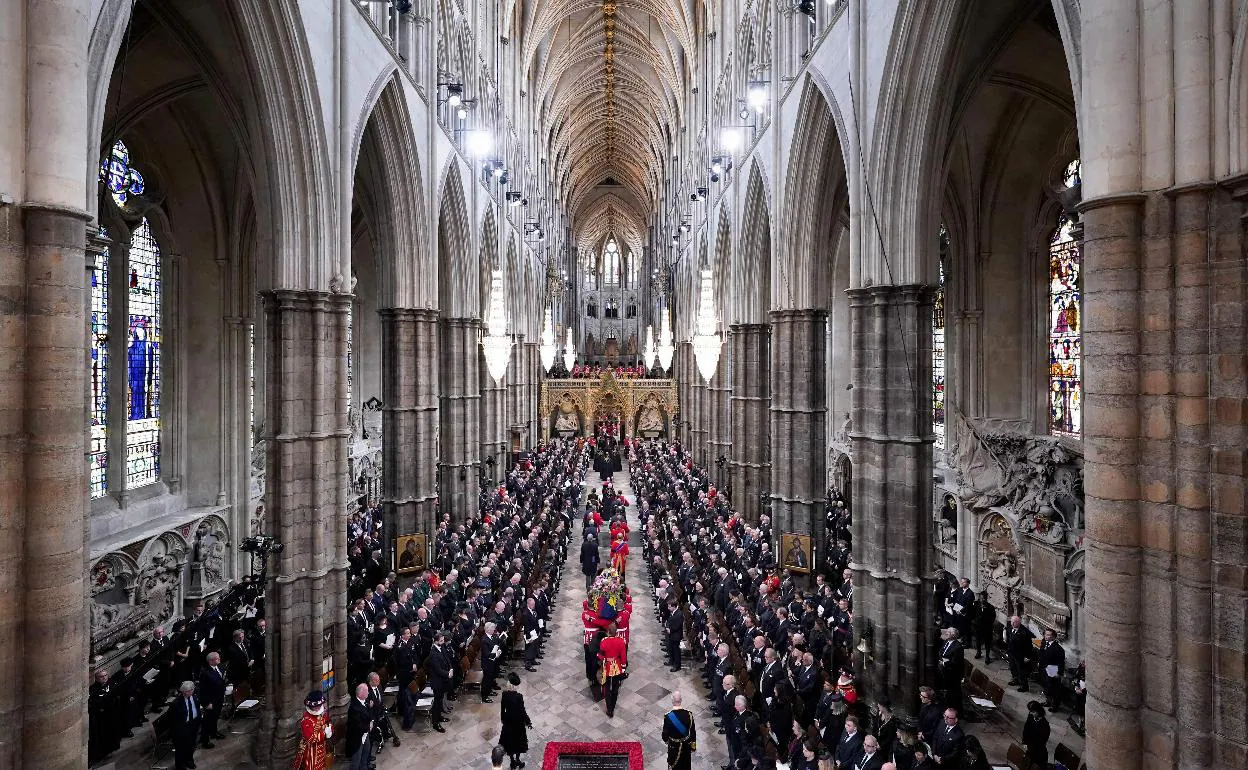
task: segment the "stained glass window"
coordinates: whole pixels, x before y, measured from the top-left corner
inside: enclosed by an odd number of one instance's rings
[[[1049,425],[1052,433],[1078,436],[1081,432],[1082,366],[1081,325],[1081,257],[1079,245],[1073,235],[1074,222],[1068,216],[1063,216],[1053,234],[1050,247],[1049,336]]]
[[[605,248],[603,262],[603,273],[605,286],[615,286],[619,285],[620,277],[620,256],[617,244],[613,239],[607,241]]]
[[[110,251],[106,249],[98,255],[96,266],[91,275],[90,304],[91,336],[90,340],[91,362],[90,380],[91,384],[90,413],[89,483],[91,500],[101,497],[107,493],[108,454],[107,449],[109,343],[109,267]],[[107,239],[107,229],[101,228],[100,235]]]
[[[945,400],[946,393],[945,342],[945,301],[946,259],[949,243],[949,238],[947,228],[942,223],[939,235],[938,281],[933,310],[932,392],[933,414],[933,429],[936,447],[944,447],[945,443],[946,409]]]
[[[108,156],[101,161],[100,178],[119,207],[125,205],[130,195],[142,195],[145,190],[145,181],[141,174],[130,165],[130,157],[128,149],[120,139],[112,147]]]
[[[128,409],[126,440],[126,487],[133,488],[158,481],[160,476],[161,309],[162,294],[160,249],[153,236],[148,220],[144,218],[132,234],[127,269],[128,335],[126,356]]]
[[[353,338],[353,328],[354,306],[352,303],[347,316],[346,337],[347,358],[346,363],[347,396],[349,408],[354,405],[353,396],[354,376],[353,361],[354,363]]]

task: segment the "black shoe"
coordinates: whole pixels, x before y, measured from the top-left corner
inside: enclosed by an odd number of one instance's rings
[[[1019,692],[1029,692],[1029,690],[1028,686],[1024,685],[1017,688]]]
[[[215,744],[210,741],[205,741],[201,743],[201,748],[207,749],[211,749],[215,747]]]
[[[482,704],[483,703],[492,703],[495,701],[490,697],[485,697],[481,699]]]
[[[1014,679],[1012,679],[1007,682],[1007,686],[1018,686],[1018,681]]]
[[[228,736],[219,732],[215,732],[212,737],[219,740],[224,739]]]
[[[134,734],[132,730],[127,730],[123,735],[123,737],[129,738],[134,737]]]
[[[439,724],[432,725],[434,730],[440,733],[445,733],[446,729]]]
[[[392,741],[394,747],[398,748],[401,744],[399,737],[396,735],[397,736],[393,736]]]
[[[981,656],[980,652],[976,652],[974,656],[975,659],[979,659],[982,657]]]
[[[669,668],[669,671],[674,673],[676,672],[680,672],[682,669],[679,667],[671,667],[673,668]]]
[[[717,730],[718,735],[719,734],[726,734],[726,733],[725,729],[721,728]]]
[[[526,666],[524,667],[526,671],[532,672],[536,672],[538,670],[537,669],[531,666]]]

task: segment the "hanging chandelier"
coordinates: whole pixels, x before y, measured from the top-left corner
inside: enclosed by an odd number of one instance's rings
[[[487,320],[488,333],[480,339],[488,371],[496,383],[501,382],[507,370],[512,344],[511,338],[506,335],[506,318],[504,304],[502,271],[497,269],[492,271],[490,302]]]
[[[647,326],[646,339],[646,343],[643,362],[649,366],[653,366],[657,363],[658,353],[655,343],[652,326]]]
[[[712,272],[705,268],[701,273],[701,287],[698,313],[696,321],[696,332],[692,340],[693,348],[698,369],[708,383],[713,377],[716,371],[721,351],[722,342],[720,337],[716,332],[716,319],[714,313],[714,300],[712,288]]]
[[[552,321],[552,311],[549,306],[545,312],[545,318],[541,338],[541,343],[539,347],[540,360],[545,371],[549,372],[554,365],[557,349]]]
[[[566,330],[566,340],[563,357],[565,367],[570,374],[575,364],[576,358],[576,352],[573,343],[572,331],[570,327]]]
[[[664,310],[663,314],[658,346],[657,345],[656,355],[660,366],[665,372],[669,371],[674,354],[674,348],[672,331],[668,312]]]

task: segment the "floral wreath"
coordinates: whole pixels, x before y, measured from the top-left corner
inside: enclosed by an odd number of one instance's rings
[[[588,593],[589,604],[591,609],[604,619],[613,619],[624,607],[625,586],[623,577],[613,568],[606,568],[595,579]]]

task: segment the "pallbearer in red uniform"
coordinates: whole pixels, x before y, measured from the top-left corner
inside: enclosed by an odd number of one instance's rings
[[[301,720],[301,738],[294,765],[294,770],[324,770],[329,756],[328,741],[333,735],[332,725],[325,711],[325,697],[323,691],[317,690],[309,693],[305,701],[305,713]]]
[[[609,718],[613,716],[621,681],[626,673],[627,661],[627,649],[625,641],[617,635],[617,626],[613,623],[607,627],[607,635],[600,643],[598,656],[601,663],[600,677],[604,688],[606,712]]]

